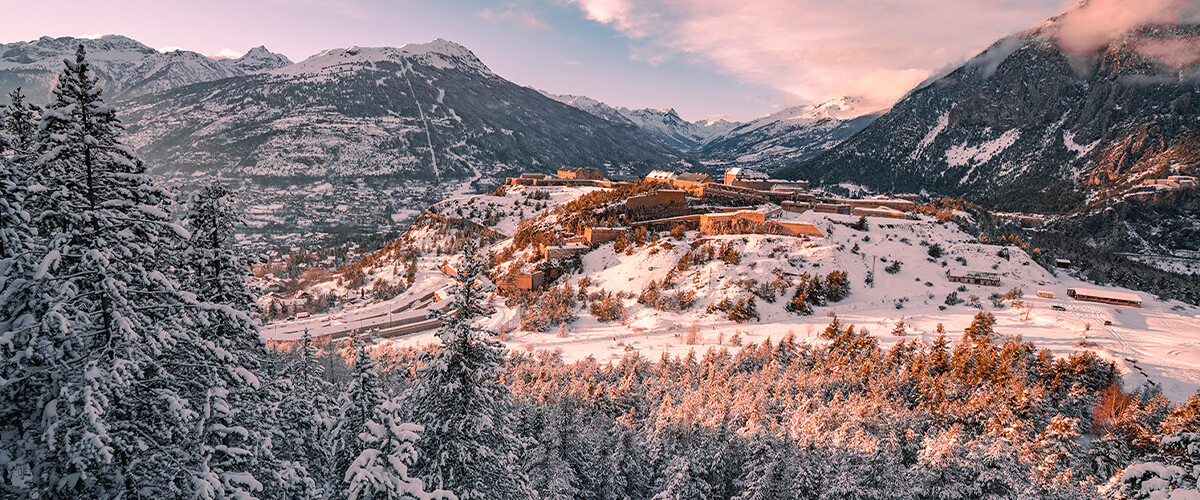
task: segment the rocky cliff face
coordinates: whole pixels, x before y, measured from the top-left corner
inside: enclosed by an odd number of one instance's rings
[[[910,92],[887,113],[859,133],[818,158],[782,167],[779,175],[816,180],[822,183],[854,182],[883,191],[917,192],[964,197],[1003,209],[1063,213],[1095,207],[1113,198],[1144,179],[1174,172],[1191,173],[1200,162],[1200,71],[1195,59],[1154,50],[1158,47],[1179,47],[1185,52],[1200,47],[1200,25],[1143,25],[1109,41],[1095,52],[1078,54],[1064,48],[1057,36],[1060,19],[1053,19],[1041,27],[1006,38],[944,77],[933,80]]]

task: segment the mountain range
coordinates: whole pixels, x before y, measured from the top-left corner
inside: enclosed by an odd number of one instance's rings
[[[517,85],[494,73],[468,49],[445,39],[399,47],[329,49],[296,64],[260,46],[238,59],[218,59],[187,51],[160,52],[128,38],[111,35],[95,39],[49,38],[0,45],[0,92],[22,85],[35,101],[48,94],[62,60],[82,42],[109,99],[116,102],[134,145],[155,171],[184,183],[216,175],[251,190],[265,186],[287,207],[319,206],[297,194],[331,183],[335,193],[345,186],[368,187],[388,198],[419,189],[438,192],[467,180],[492,186],[506,175],[527,171],[551,172],[562,165],[599,165],[614,175],[639,175],[656,168],[715,172],[730,166],[748,166],[820,185],[851,183],[879,192],[911,192],[964,198],[998,209],[1063,215],[1057,226],[1103,228],[1095,238],[1123,251],[1193,249],[1200,245],[1156,234],[1166,226],[1183,235],[1200,230],[1196,216],[1167,206],[1176,196],[1139,196],[1134,207],[1129,195],[1143,180],[1195,173],[1200,156],[1200,66],[1195,58],[1165,57],[1160,49],[1200,40],[1200,25],[1176,23],[1141,26],[1115,37],[1093,52],[1075,53],[1059,43],[1063,20],[1087,2],[1037,27],[1006,37],[954,70],[919,85],[888,110],[867,109],[853,96],[784,110],[744,123],[721,120],[686,121],[675,110],[615,107],[585,96],[552,94]],[[1102,224],[1116,214],[1144,214],[1151,210],[1156,223]],[[348,202],[376,203],[378,196],[355,196]],[[310,212],[297,220],[321,219],[322,213]],[[254,199],[265,206],[277,206],[276,199]],[[323,206],[342,207],[344,200]]]
[[[1146,179],[1193,171],[1200,159],[1200,64],[1172,66],[1148,48],[1200,38],[1200,25],[1144,25],[1111,40],[1093,54],[1073,53],[1058,41],[1062,20],[1071,11],[1038,27],[1001,40],[945,76],[926,82],[895,104],[890,111],[852,137],[812,161],[795,161],[779,171],[781,175],[826,183],[853,182],[884,191],[934,193],[968,198],[1001,209],[1058,213],[1100,206]]]
[[[7,91],[19,87],[35,101],[47,101],[62,68],[62,59],[73,58],[78,44],[84,46],[99,82],[108,98],[118,99],[168,90],[192,84],[268,71],[293,64],[286,56],[274,53],[261,46],[253,48],[239,58],[215,58],[185,50],[159,51],[127,37],[116,35],[108,35],[98,38],[51,37],[45,36],[33,41],[0,44],[0,89]]]

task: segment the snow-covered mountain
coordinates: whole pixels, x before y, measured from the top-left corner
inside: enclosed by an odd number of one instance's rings
[[[501,181],[504,174],[525,171],[552,171],[562,165],[607,166],[612,174],[640,172],[679,161],[676,154],[631,125],[608,122],[498,77],[465,47],[440,39],[428,43],[391,47],[354,47],[326,50],[296,64],[265,73],[235,77],[135,98],[121,104],[131,141],[150,164],[167,171],[199,171],[264,179],[392,177],[404,181],[419,179],[437,181],[481,175]]]
[[[108,35],[94,39],[66,37],[55,38],[46,36],[36,40],[0,44],[0,91],[6,93],[19,86],[35,103],[47,100],[61,70],[63,58],[73,57],[78,45],[83,44],[107,99],[118,99],[167,90],[192,84],[272,70],[291,64],[285,56],[273,53],[261,46],[250,50],[243,57],[220,59],[185,50],[159,51],[127,37],[116,35]]]
[[[596,116],[615,123],[624,124],[637,125],[635,123],[624,116],[621,112],[605,103],[589,97],[565,94],[554,94],[544,91],[540,91],[543,95],[573,107],[580,109]]]
[[[546,96],[615,123],[635,125],[674,149],[684,152],[695,152],[707,141],[736,127],[741,124],[721,119],[689,122],[680,117],[674,109],[632,109],[624,107],[615,108],[605,103],[586,96],[552,94],[542,91]]]
[[[709,140],[735,127],[740,124],[722,119],[716,120],[702,120],[691,122],[682,119],[675,110],[670,108],[660,109],[632,109],[621,107],[616,110],[626,118],[670,146],[683,151],[693,152],[698,150]]]
[[[881,115],[883,111],[863,108],[863,100],[853,97],[844,97],[813,105],[791,107],[772,114],[737,126],[708,139],[699,150],[699,154],[707,160],[729,163],[754,165],[759,168],[772,169],[811,158],[835,146],[865,127]]]
[[[1147,178],[1193,173],[1200,160],[1200,60],[1190,56],[1200,44],[1200,24],[1156,24],[1139,26],[1106,41],[1092,52],[1064,48],[1060,41],[1064,22],[1086,2],[1036,28],[1005,38],[948,74],[919,86],[858,134],[816,159],[780,170],[779,175],[827,183],[854,182],[884,191],[932,193],[965,197],[992,207],[1023,211],[1066,212],[1100,206]]]

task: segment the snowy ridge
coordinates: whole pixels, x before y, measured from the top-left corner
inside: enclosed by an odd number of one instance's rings
[[[118,35],[107,35],[92,39],[43,37],[34,41],[0,44],[0,91],[6,93],[19,86],[37,103],[46,99],[61,69],[63,59],[74,55],[77,45],[83,44],[106,97],[111,99],[128,97],[167,90],[191,84],[267,71],[292,64],[285,56],[272,53],[264,47],[256,47],[237,59],[217,59],[187,50],[159,51],[130,38]]]
[[[486,75],[492,75],[491,71],[469,50],[458,44],[439,38],[430,42],[408,44],[398,47],[355,47],[327,49],[293,65],[274,70],[270,74],[280,76],[316,75],[352,71],[356,68],[369,67],[380,61],[389,61],[399,63],[410,60],[440,69],[459,68],[470,68]]]

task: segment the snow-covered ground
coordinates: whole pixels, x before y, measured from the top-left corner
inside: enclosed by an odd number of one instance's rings
[[[627,291],[625,321],[600,323],[582,307],[576,307],[579,318],[563,329],[543,333],[520,331],[520,311],[507,308],[500,297],[494,300],[497,312],[485,325],[500,333],[513,350],[560,350],[566,359],[614,360],[633,350],[656,359],[663,353],[675,355],[717,347],[736,349],[735,337],[742,345],[790,335],[813,343],[825,342],[817,336],[835,313],[841,322],[871,331],[886,347],[903,338],[933,342],[938,323],[956,340],[980,310],[996,315],[996,332],[1019,337],[1060,355],[1087,349],[1115,362],[1130,389],[1152,380],[1174,401],[1200,390],[1200,308],[1134,291],[1144,300],[1142,308],[1118,307],[1068,298],[1068,287],[1101,288],[1060,271],[1055,274],[1039,266],[1019,247],[981,244],[949,222],[871,219],[867,232],[847,227],[856,217],[817,213],[785,214],[784,218],[815,223],[827,237],[808,240],[776,235],[703,236],[691,231],[682,241],[662,235],[656,242],[637,247],[631,255],[615,252],[610,242],[584,255],[582,271],[565,277],[575,287],[585,276],[590,283],[587,290]],[[757,298],[760,321],[738,324],[720,313],[706,314],[706,306],[726,297],[735,300],[753,296],[740,284],[752,279],[762,283],[805,272],[822,276],[836,269],[847,272],[853,295],[840,302],[816,308],[812,316],[798,316],[783,309],[796,287],[787,288],[773,304]],[[338,314],[263,328],[267,338],[295,339],[306,325],[316,334],[336,326],[328,323],[362,321],[364,327],[387,320],[385,314],[450,283],[436,268],[445,257],[423,256],[416,286],[390,301],[350,309]],[[714,245],[729,243],[742,257],[735,266],[717,259],[691,267],[678,275],[674,290],[693,290],[696,304],[684,312],[664,312],[637,303],[636,298],[651,280],[661,280],[700,238]],[[970,270],[1000,273],[1000,287],[954,284],[946,279],[946,270]],[[438,208],[506,203],[510,207],[523,206],[526,194],[514,192],[502,197],[461,197]],[[1014,287],[1023,291],[1020,308],[1007,299],[997,308],[988,297],[994,293],[1004,294]],[[388,341],[403,345],[418,345],[435,341],[431,331]],[[581,193],[552,188],[550,207]],[[893,336],[891,331],[903,319],[908,331],[905,337]],[[940,258],[929,257],[929,245],[937,243],[944,251]],[[946,305],[947,295],[953,292],[965,303]],[[510,234],[515,222],[501,221],[502,232]],[[898,273],[884,272],[895,261],[902,262]],[[874,287],[864,281],[874,267]],[[1038,291],[1052,292],[1053,298],[1038,297]],[[971,295],[978,297],[978,308],[969,304]],[[414,307],[404,314],[422,314]]]

